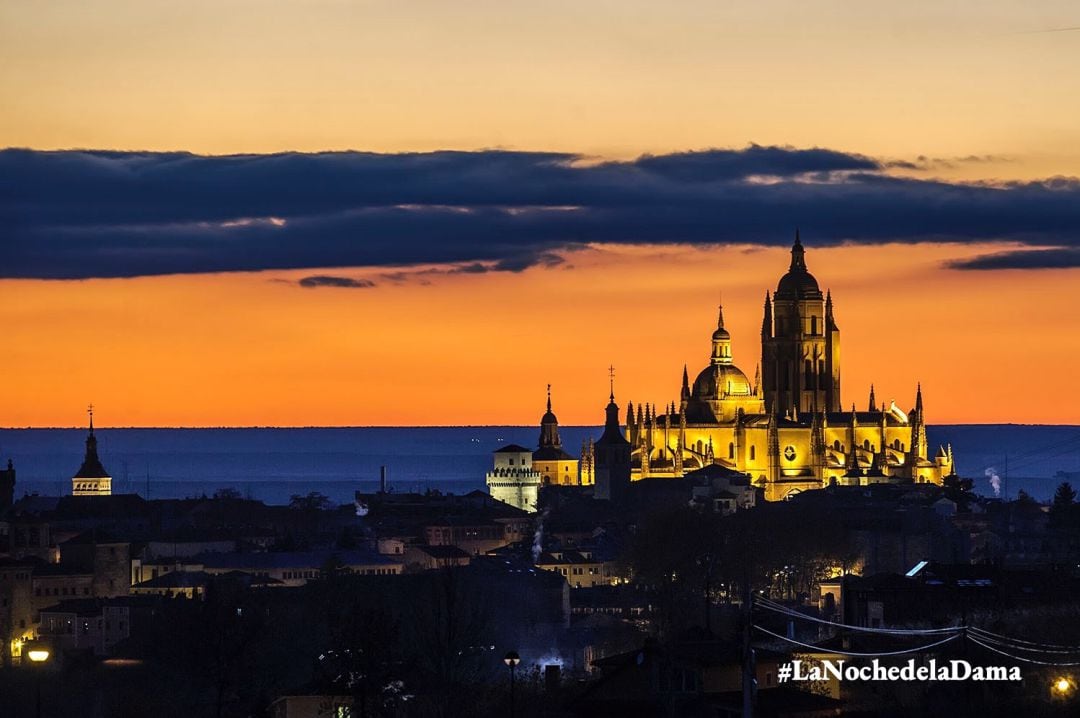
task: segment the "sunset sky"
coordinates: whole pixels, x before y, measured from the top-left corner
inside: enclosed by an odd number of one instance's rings
[[[531,424],[539,420],[548,382],[563,424],[600,423],[612,363],[619,403],[677,401],[682,367],[703,368],[721,296],[738,366],[751,375],[760,358],[761,302],[786,269],[793,230],[801,228],[809,269],[833,295],[842,338],[843,402],[865,404],[869,386],[907,408],[921,380],[930,423],[1080,423],[1080,99],[1080,8],[1070,2],[742,2],[234,0],[0,1],[0,149],[0,219],[0,329],[3,333],[3,426],[72,426],[83,422],[89,401],[103,426]]]

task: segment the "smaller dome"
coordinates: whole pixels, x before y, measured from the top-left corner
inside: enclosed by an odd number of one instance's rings
[[[717,341],[730,340],[730,334],[724,327],[720,327],[714,331],[712,335],[712,340]]]

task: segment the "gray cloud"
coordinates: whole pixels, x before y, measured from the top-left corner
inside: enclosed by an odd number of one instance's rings
[[[493,151],[380,154],[354,152],[217,156],[148,152],[3,150],[0,160],[0,277],[75,279],[206,272],[385,266],[388,275],[421,264],[451,264],[447,272],[517,271],[560,263],[558,251],[590,244],[786,244],[797,225],[814,244],[1004,240],[1040,247],[1075,247],[1080,233],[1080,182],[1070,178],[1002,184],[963,184],[888,175],[888,162],[830,149],[753,146],[641,157],[632,161],[593,163],[573,154]]]
[[[970,258],[955,260],[949,263],[950,268],[969,270],[1026,270],[1080,268],[1080,247],[1056,247],[1052,248],[1016,250],[985,254]]]
[[[322,287],[345,288],[370,288],[375,286],[374,282],[370,280],[328,275],[314,275],[301,278],[298,282],[298,285],[304,288],[318,288]]]

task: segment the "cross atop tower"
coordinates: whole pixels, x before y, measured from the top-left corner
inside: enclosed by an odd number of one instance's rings
[[[615,369],[613,365],[610,365],[608,369],[609,373],[610,400],[614,401],[614,397],[613,386],[614,381]]]
[[[89,417],[89,429],[92,434],[93,430],[93,405],[91,402],[88,406],[87,412]]]

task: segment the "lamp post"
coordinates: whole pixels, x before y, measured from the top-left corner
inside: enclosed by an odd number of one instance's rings
[[[520,655],[515,651],[510,651],[504,657],[504,662],[509,669],[510,675],[510,718],[514,718],[515,714],[515,671],[520,662]]]
[[[48,649],[44,647],[34,647],[27,651],[27,655],[30,661],[35,664],[41,666],[49,659],[50,653]],[[42,714],[42,704],[41,687],[42,679],[39,674],[36,678],[36,710],[35,714],[37,718],[41,718]]]

